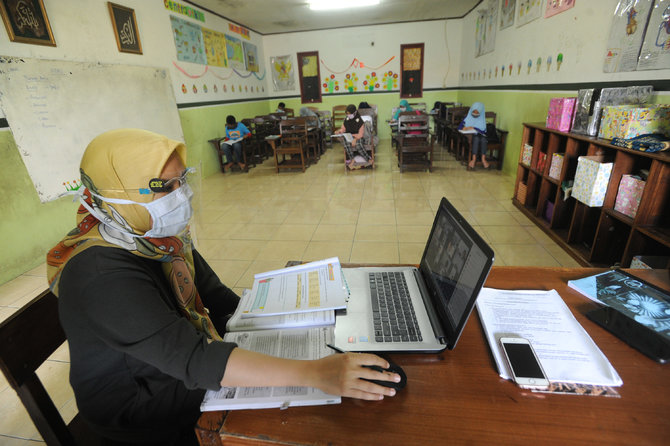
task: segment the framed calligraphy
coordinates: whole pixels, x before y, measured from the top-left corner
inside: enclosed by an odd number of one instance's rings
[[[422,92],[424,64],[424,43],[416,44],[401,44],[401,81],[400,98],[411,98],[422,97]]]
[[[136,17],[133,9],[110,2],[108,2],[108,6],[115,34],[117,44],[119,52],[125,52],[138,54],[142,54],[142,49],[138,31]]]
[[[51,46],[56,46],[44,6],[43,0],[0,0],[0,12],[11,41],[14,42],[37,44]]]

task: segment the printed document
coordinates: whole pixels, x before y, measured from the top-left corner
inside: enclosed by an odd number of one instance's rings
[[[242,309],[250,306],[251,294],[251,290],[245,289],[235,312],[226,325],[226,332],[239,331],[248,331],[287,328],[309,327],[335,325],[335,314],[334,310],[327,310],[299,313],[294,313],[274,316],[270,316],[246,318],[242,317]]]
[[[262,316],[271,316],[292,313],[297,313],[346,308],[346,300],[348,296],[342,280],[341,266],[338,257],[327,259],[263,273],[256,274],[251,293],[251,297],[242,308],[242,318]]]
[[[336,137],[334,138],[342,137],[348,142],[350,143],[353,142],[353,135],[352,137],[351,133],[341,133],[339,134],[333,134],[332,133],[331,138]]]
[[[222,387],[219,391],[207,390],[200,408],[203,411],[274,408],[285,408],[293,406],[336,404],[341,403],[341,397],[327,394],[318,389],[306,387]],[[224,337],[224,341],[235,342],[242,348],[283,358],[304,360],[321,358],[334,353],[325,345],[332,342],[334,327],[330,327],[316,327],[308,329],[268,330],[252,332],[241,332],[227,333]]]
[[[232,145],[243,140],[243,137],[241,137],[239,138],[226,140],[221,143],[225,144]]]
[[[560,382],[610,386],[621,386],[623,382],[613,367],[588,334],[574,317],[565,303],[556,291],[532,291],[524,290],[514,291],[483,288],[477,300],[477,309],[501,377],[511,379],[512,375],[499,342],[500,337],[520,337],[529,339],[537,354],[550,382]]]

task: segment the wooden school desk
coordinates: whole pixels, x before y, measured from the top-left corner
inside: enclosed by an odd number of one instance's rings
[[[604,271],[600,269],[571,268],[494,267],[485,286],[503,289],[556,289],[568,305],[577,319],[604,353],[625,383],[617,389],[622,398],[531,393],[499,377],[477,314],[474,310],[455,349],[438,354],[396,354],[389,357],[406,371],[408,385],[394,397],[372,402],[344,398],[340,405],[202,413],[196,427],[201,445],[427,445],[450,444],[619,444],[623,445],[670,444],[670,366],[657,363],[627,345],[585,317],[585,313],[597,306],[567,286],[567,281]],[[667,270],[631,270],[637,276],[670,290],[670,276]]]

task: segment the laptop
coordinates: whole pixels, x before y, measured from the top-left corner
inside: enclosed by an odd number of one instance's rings
[[[346,310],[337,310],[336,315],[334,346],[344,351],[367,352],[419,352],[432,353],[454,348],[474,307],[477,296],[487,277],[493,263],[494,252],[446,198],[442,198],[419,267],[377,267],[343,268],[343,273],[350,292]]]

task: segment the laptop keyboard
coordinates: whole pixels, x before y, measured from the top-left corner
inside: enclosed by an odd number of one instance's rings
[[[422,338],[405,278],[403,272],[375,272],[369,274],[374,329],[376,342],[420,342]]]

